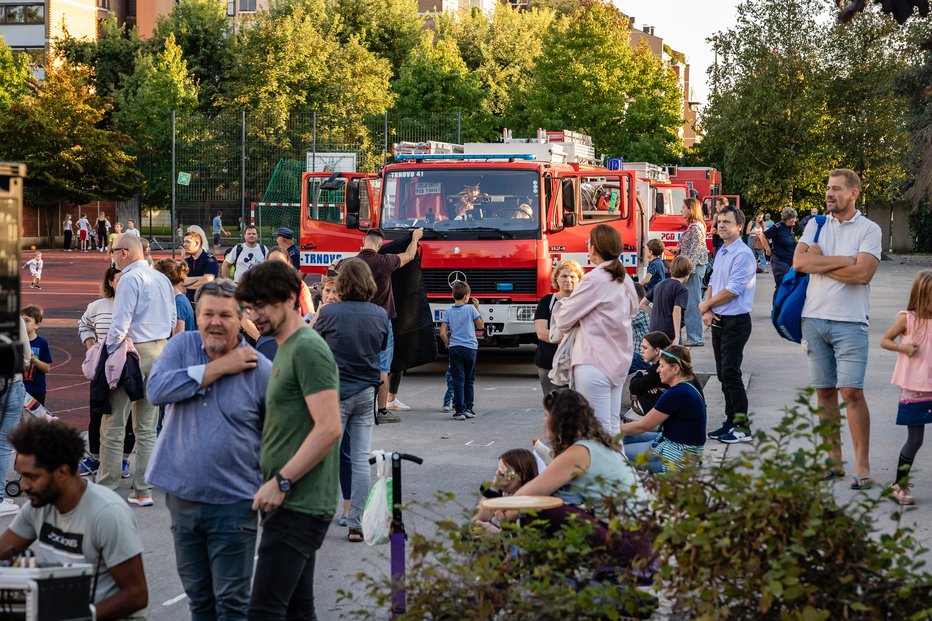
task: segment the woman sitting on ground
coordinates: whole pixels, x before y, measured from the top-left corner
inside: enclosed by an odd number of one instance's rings
[[[539,475],[536,458],[530,450],[524,449],[512,449],[502,454],[499,458],[497,471],[491,483],[481,485],[480,490],[484,498],[493,498],[511,495],[521,487]],[[474,522],[484,528],[491,533],[500,532],[500,523],[491,510],[479,508],[474,517]]]
[[[553,527],[558,527],[575,515],[581,519],[598,522],[597,536],[603,537],[607,535],[604,522],[611,514],[607,499],[615,499],[617,512],[623,516],[634,516],[642,513],[648,497],[635,470],[621,453],[619,445],[602,427],[585,397],[572,389],[562,388],[549,393],[544,399],[544,427],[553,449],[554,458],[542,473],[515,491],[514,496],[542,495],[550,496],[568,484],[568,492],[580,494],[589,513],[580,508],[569,505],[539,512],[539,516]],[[611,543],[617,560],[625,566],[637,558],[649,558],[652,553],[650,537],[638,531],[626,531]]]
[[[698,461],[703,452],[706,439],[706,408],[703,395],[695,384],[689,351],[684,347],[672,345],[661,351],[658,371],[661,381],[670,387],[660,395],[654,406],[641,420],[622,424],[621,430],[625,437],[625,452],[629,459],[636,463],[637,456],[643,453],[648,456],[647,466],[653,473],[665,473],[671,468],[681,470]],[[662,424],[662,430],[658,432],[652,431]]]

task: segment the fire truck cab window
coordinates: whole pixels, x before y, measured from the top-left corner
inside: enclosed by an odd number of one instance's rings
[[[331,190],[321,190],[320,185],[327,178],[310,177],[308,181],[307,193],[308,201],[308,218],[317,221],[339,224],[343,222],[345,202],[345,184],[341,189]]]
[[[421,227],[444,234],[456,234],[458,238],[467,238],[471,232],[478,234],[490,231],[501,231],[527,238],[540,232],[541,195],[539,174],[532,169],[476,168],[463,169],[428,168],[420,170],[399,170],[386,173],[382,196],[382,228],[389,230]]]
[[[621,189],[621,179],[617,177],[582,177],[580,187],[582,220],[583,224],[589,223],[604,222],[621,218],[625,207],[623,198],[624,194]]]

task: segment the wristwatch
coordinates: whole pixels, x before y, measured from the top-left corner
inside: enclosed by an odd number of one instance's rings
[[[293,484],[291,480],[284,478],[279,472],[275,476],[279,489],[283,493],[288,493],[291,489]]]

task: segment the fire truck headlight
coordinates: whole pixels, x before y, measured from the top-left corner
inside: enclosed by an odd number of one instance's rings
[[[516,305],[509,307],[509,320],[523,322],[533,322],[536,309],[536,307],[532,305]]]

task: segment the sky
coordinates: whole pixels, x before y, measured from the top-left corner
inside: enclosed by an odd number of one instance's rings
[[[705,38],[733,26],[736,20],[736,8],[742,0],[613,0],[614,4],[624,13],[635,18],[634,27],[642,30],[644,25],[655,26],[655,34],[673,49],[684,53],[690,65],[690,75],[697,101],[704,105],[708,100],[707,68],[714,63],[714,53]]]

